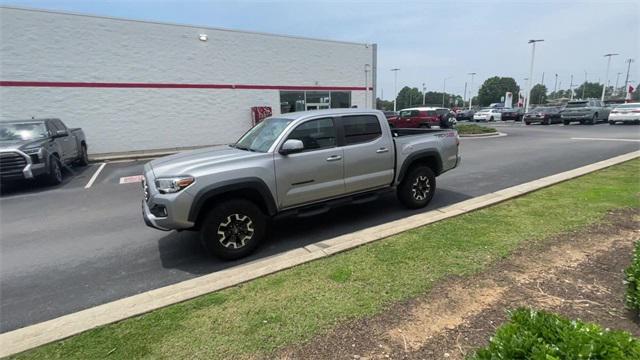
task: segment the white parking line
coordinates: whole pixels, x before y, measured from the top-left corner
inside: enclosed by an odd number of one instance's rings
[[[573,140],[583,140],[602,141],[610,141],[629,142],[640,142],[640,139],[629,139],[609,138],[570,138]]]
[[[106,165],[108,163],[104,162],[103,162],[90,179],[88,183],[86,184],[84,188],[86,189],[90,188],[97,178],[100,173]]]

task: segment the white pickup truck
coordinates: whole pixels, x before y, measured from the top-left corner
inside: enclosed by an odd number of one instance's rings
[[[145,165],[142,208],[146,225],[163,230],[199,230],[205,247],[216,256],[227,259],[239,258],[252,252],[266,235],[267,218],[278,216],[309,216],[324,212],[335,206],[347,203],[359,203],[374,199],[382,192],[396,191],[400,201],[408,208],[426,207],[434,195],[437,176],[459,165],[459,138],[456,130],[408,129],[391,129],[382,111],[357,109],[333,109],[328,110],[288,113],[268,118],[251,129],[234,144],[184,152],[155,160]]]

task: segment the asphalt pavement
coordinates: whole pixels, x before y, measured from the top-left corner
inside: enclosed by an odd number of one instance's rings
[[[438,189],[432,202],[426,209],[411,211],[404,209],[392,194],[365,205],[351,205],[319,216],[302,219],[288,219],[275,222],[270,238],[253,256],[239,261],[224,262],[208,257],[200,246],[196,232],[163,232],[145,227],[140,214],[141,191],[137,176],[141,174],[144,161],[107,163],[98,174],[100,163],[83,168],[71,168],[61,186],[52,187],[36,184],[2,188],[0,199],[0,332],[8,331],[128,296],[234,266],[246,262],[424,211],[433,209],[640,149],[640,127],[600,125],[592,126],[533,125],[525,127],[512,124],[500,124],[499,130],[509,136],[490,138],[468,138],[462,140],[461,149],[463,160],[459,167],[437,179]]]

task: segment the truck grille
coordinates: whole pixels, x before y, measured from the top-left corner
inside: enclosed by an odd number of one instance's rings
[[[144,198],[145,201],[148,201],[150,196],[149,193],[149,189],[145,178],[143,177],[142,181],[141,182],[143,190]]]
[[[0,177],[5,177],[21,175],[23,170],[27,164],[26,160],[23,156],[16,152],[0,152]]]

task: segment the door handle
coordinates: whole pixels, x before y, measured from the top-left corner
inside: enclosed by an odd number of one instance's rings
[[[331,155],[333,156],[329,156],[326,160],[327,161],[337,161],[342,159],[342,156],[338,155]]]
[[[377,150],[376,149],[376,153],[385,153],[389,151],[389,149],[385,147],[383,147],[381,148]]]

